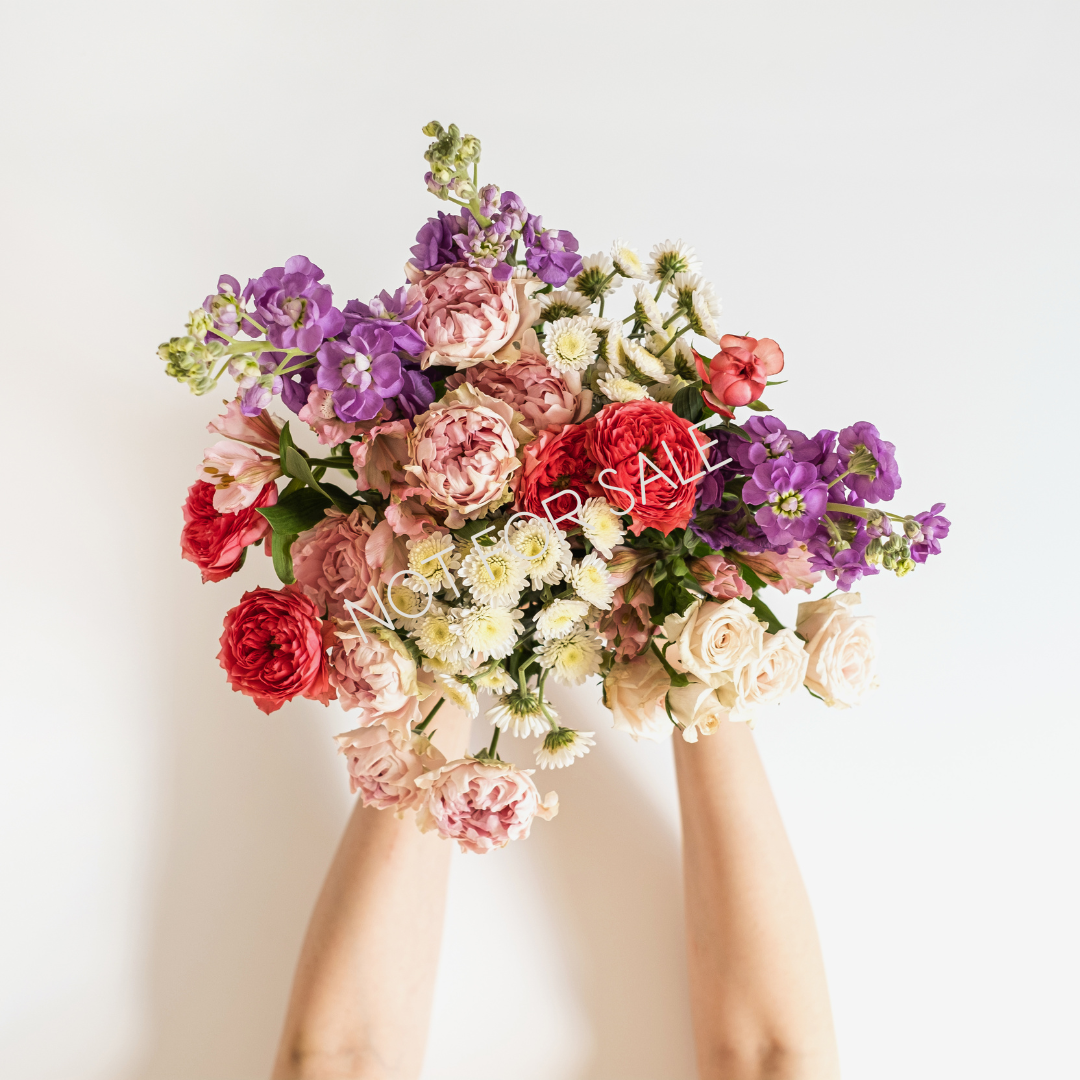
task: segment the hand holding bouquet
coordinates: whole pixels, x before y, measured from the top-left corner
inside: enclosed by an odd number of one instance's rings
[[[690,742],[728,721],[748,721],[803,686],[833,707],[855,706],[876,683],[873,621],[855,613],[854,583],[885,570],[903,576],[938,551],[950,528],[941,504],[913,516],[885,510],[902,484],[893,447],[868,421],[808,436],[781,423],[761,399],[786,362],[775,340],[720,333],[718,300],[683,241],[658,243],[645,261],[625,243],[582,259],[572,233],[546,228],[515,193],[479,183],[480,140],[432,123],[426,186],[459,212],[429,218],[418,234],[398,289],[338,307],[318,265],[298,255],[245,284],[225,274],[179,336],[159,347],[168,375],[205,395],[228,373],[237,384],[185,503],[182,553],[212,582],[236,572],[251,546],[263,543],[282,586],[250,590],[226,617],[219,658],[231,685],[268,714],[296,696],[338,702],[353,714],[355,729],[337,737],[353,786],[367,806],[417,811],[416,823],[479,853],[528,834],[533,818],[556,813],[555,794],[541,798],[529,770],[504,761],[500,737],[544,736],[535,754],[539,769],[569,767],[594,745],[592,734],[564,725],[544,692],[548,679],[570,686],[598,674],[616,726],[637,738],[660,738],[675,728]],[[481,692],[493,694],[491,743],[467,758],[447,762],[435,744],[433,721],[444,699],[476,716]],[[784,628],[766,605],[767,589],[809,591],[824,574],[835,593],[800,605],[796,627]],[[293,442],[292,424],[307,425],[324,449],[308,454]],[[285,422],[269,411],[278,400],[292,416]],[[424,719],[420,701],[437,700]]]

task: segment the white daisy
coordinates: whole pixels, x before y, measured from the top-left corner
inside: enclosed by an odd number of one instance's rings
[[[551,721],[547,718],[557,719],[557,715],[550,704],[545,704],[532,690],[526,689],[501,697],[485,716],[502,732],[508,732],[519,739],[542,734],[551,729]]]
[[[620,329],[617,323],[612,320],[593,315],[583,316],[587,319],[590,328],[597,336],[599,340],[597,355],[598,361],[606,361],[610,350],[609,341],[612,336],[620,333]]]
[[[570,569],[569,580],[577,595],[597,608],[606,609],[610,608],[615,586],[611,581],[611,576],[603,560],[594,553],[586,556]]]
[[[612,549],[622,542],[625,531],[620,517],[605,498],[594,497],[586,500],[578,517],[583,522],[583,535],[606,559],[612,558]]]
[[[667,317],[660,309],[654,298],[652,286],[645,282],[637,282],[634,287],[634,315],[636,319],[651,330],[661,332]]]
[[[474,549],[461,562],[460,579],[470,588],[473,598],[481,604],[502,607],[510,606],[518,600],[528,578],[528,563],[507,544],[501,542],[489,547],[481,547],[481,552]]]
[[[497,692],[502,693],[516,689],[518,685],[512,676],[500,666],[493,669],[485,674],[478,675],[475,680],[476,684],[480,687]]]
[[[651,396],[645,386],[628,378],[610,375],[605,378],[597,380],[597,385],[603,395],[612,402],[624,402],[638,400],[650,400]]]
[[[417,592],[401,581],[390,587],[387,605],[394,625],[400,629],[411,631],[415,629],[421,613],[428,614],[424,610],[428,605],[429,599],[425,592]]]
[[[541,747],[536,749],[535,754],[538,767],[542,769],[567,767],[573,764],[575,760],[586,755],[591,747],[595,745],[594,733],[561,728],[548,732]]]
[[[556,599],[549,604],[536,616],[536,630],[541,640],[553,640],[564,637],[576,629],[579,623],[588,614],[590,606],[586,601],[569,599]]]
[[[522,611],[513,608],[480,606],[463,610],[461,618],[462,633],[467,646],[474,651],[498,659],[508,656],[513,650],[521,631]]]
[[[442,690],[443,695],[454,705],[463,711],[470,717],[477,717],[479,709],[477,695],[467,683],[462,682],[450,675],[441,674],[436,676]]]
[[[413,590],[424,591],[423,583],[415,574],[427,581],[433,593],[453,587],[453,575],[450,571],[458,569],[460,565],[459,557],[454,547],[452,538],[447,533],[435,533],[418,539],[407,540],[409,567],[414,573],[404,579]]]
[[[680,240],[667,240],[654,246],[650,254],[650,262],[648,268],[649,277],[654,281],[671,280],[676,274],[696,271],[699,265],[694,253],[694,249]]]
[[[596,358],[600,342],[585,318],[578,316],[556,320],[550,326],[544,342],[544,349],[547,355],[549,366],[561,372],[580,371],[588,367]]]
[[[582,259],[582,269],[572,281],[573,289],[593,301],[597,300],[618,288],[622,282],[622,278],[618,275],[611,259],[605,253],[597,253]]]
[[[699,275],[690,273],[678,273],[672,280],[668,288],[669,293],[675,298],[678,310],[683,314],[689,323],[693,332],[717,342],[719,341],[719,332],[714,319],[721,313],[721,307],[711,284]]]
[[[667,371],[662,359],[658,358],[642,346],[635,342],[623,340],[621,344],[621,348],[623,359],[628,375],[644,383],[651,383],[656,382],[664,384],[670,381],[670,375]]]
[[[647,271],[645,266],[637,252],[622,240],[617,240],[613,245],[610,253],[611,259],[618,273],[624,277],[644,279],[647,275]]]
[[[468,650],[468,646],[464,639],[458,611],[435,608],[431,613],[418,620],[413,636],[422,653],[434,659],[445,662],[453,662],[462,658]]]
[[[590,300],[579,293],[564,289],[560,289],[539,297],[542,304],[540,321],[551,323],[563,318],[589,314]]]
[[[532,589],[541,589],[545,584],[554,585],[562,581],[572,562],[572,552],[561,530],[554,527],[548,521],[530,518],[510,530],[509,545],[526,560],[526,571],[530,576]]]
[[[593,631],[582,629],[573,632],[565,637],[547,643],[534,652],[542,667],[549,670],[556,681],[565,685],[579,685],[589,676],[599,672],[601,654],[597,637]]]

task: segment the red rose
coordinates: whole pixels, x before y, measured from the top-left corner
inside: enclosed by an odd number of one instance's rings
[[[599,465],[597,477],[605,497],[614,505],[626,508],[631,506],[629,498],[609,488],[621,488],[632,493],[631,531],[637,535],[650,526],[666,534],[688,524],[694,507],[698,482],[683,483],[703,472],[704,462],[698,447],[708,445],[709,438],[675,413],[669,403],[645,400],[608,404],[597,416],[588,441],[589,453]],[[642,453],[651,465],[639,465]],[[602,473],[604,469],[614,470],[614,475]]]
[[[586,443],[594,422],[591,418],[580,424],[554,425],[540,433],[539,437],[525,447],[523,465],[517,491],[516,508],[543,518],[547,516],[542,501],[560,490],[573,489],[579,494],[582,503],[596,490],[592,482],[598,466],[587,454]],[[554,499],[548,506],[553,518],[570,513],[575,507],[572,498]],[[564,531],[574,526],[572,520],[568,519],[559,525]]]
[[[280,708],[283,703],[298,695],[327,703],[336,696],[329,685],[326,647],[336,641],[331,621],[323,622],[319,609],[298,585],[286,585],[279,591],[259,587],[244,594],[239,604],[226,614],[218,658],[233,689],[252,697],[259,709],[268,714]]]
[[[734,417],[733,408],[746,405],[760,398],[765,388],[768,376],[774,375],[783,370],[784,360],[782,351],[774,340],[725,335],[720,338],[721,351],[711,359],[707,371],[702,357],[694,352],[698,372],[702,380],[711,385],[711,393],[706,389],[702,395],[710,407],[728,417]]]
[[[245,548],[263,538],[269,529],[269,524],[256,508],[275,505],[278,491],[273,483],[266,483],[252,506],[233,513],[219,513],[213,507],[214,485],[198,480],[189,489],[183,512],[185,524],[181,536],[182,557],[196,564],[201,570],[203,583],[222,580],[235,572],[240,566]]]

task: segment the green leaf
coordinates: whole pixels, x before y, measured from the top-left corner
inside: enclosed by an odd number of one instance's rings
[[[677,392],[672,402],[672,408],[676,414],[692,423],[696,423],[702,419],[704,408],[700,390],[697,386],[691,385],[682,388]]]
[[[736,564],[739,574],[754,592],[767,587],[767,583],[749,567],[744,564],[736,558]]]
[[[279,437],[279,444],[280,466],[284,474],[291,477],[296,475],[289,470],[288,463],[288,450],[295,447],[292,440],[288,421],[286,421],[282,428]]]
[[[284,459],[287,466],[288,474],[304,481],[307,486],[322,494],[330,500],[338,509],[347,514],[352,512],[358,505],[357,501],[348,496],[339,488],[334,485],[321,486],[312,472],[306,459],[294,447],[290,446],[286,449]]]
[[[750,599],[740,598],[743,602],[753,609],[759,620],[766,623],[769,634],[774,634],[785,628],[761,598],[755,593]]]
[[[316,490],[305,487],[280,498],[277,504],[257,510],[276,531],[298,534],[311,528],[321,520],[331,503],[329,498]]]
[[[685,673],[676,672],[667,660],[663,653],[657,646],[654,639],[650,646],[652,651],[660,661],[668,676],[672,687],[684,687],[689,685],[690,679]]]
[[[758,412],[770,412],[772,411],[761,399],[748,403],[747,407],[753,411]]]
[[[766,386],[772,386],[781,385],[785,384],[788,380],[777,380],[775,381],[767,381]]]
[[[298,535],[294,533],[286,533],[280,530],[274,530],[272,534],[272,554],[275,573],[284,584],[291,584],[295,583],[291,554],[291,547]]]

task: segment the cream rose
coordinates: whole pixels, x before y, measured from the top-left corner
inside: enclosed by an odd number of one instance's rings
[[[667,696],[673,717],[683,725],[682,736],[686,742],[696,742],[699,734],[710,735],[715,733],[722,722],[728,718],[728,709],[720,702],[719,691],[692,678],[686,687],[672,688]]]
[[[604,704],[613,714],[614,728],[628,732],[636,741],[642,738],[659,740],[669,734],[673,726],[665,708],[665,697],[670,687],[670,680],[662,664],[651,651],[646,651],[627,662],[615,665],[604,680],[603,689]]]
[[[851,610],[862,601],[859,594],[842,593],[823,599],[799,604],[796,629],[807,640],[806,649],[809,659],[805,682],[812,691],[822,697],[830,707],[846,708],[860,704],[867,693],[879,686],[876,671],[877,649],[876,625],[872,616],[855,616]]]
[[[666,658],[676,670],[688,672],[708,687],[717,688],[734,680],[740,671],[759,657],[763,649],[764,628],[747,605],[736,598],[725,602],[696,602],[684,616],[669,616],[664,625],[664,634],[673,645],[665,651]]]
[[[760,655],[736,674],[733,686],[722,689],[721,696],[734,691],[734,698],[731,702],[731,720],[752,721],[763,707],[778,703],[798,690],[806,674],[808,655],[803,643],[792,629],[786,628],[774,634],[767,634]]]

